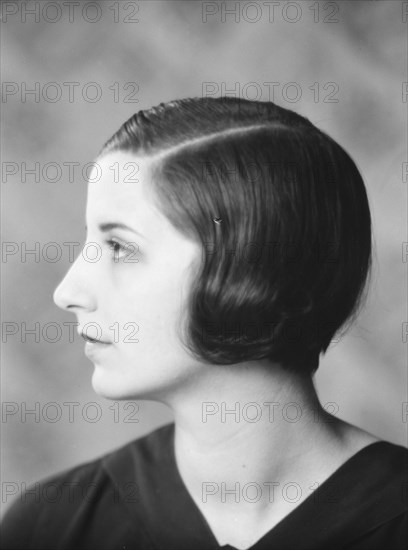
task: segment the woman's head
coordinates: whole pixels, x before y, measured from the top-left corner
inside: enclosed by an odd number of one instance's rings
[[[90,183],[87,209],[88,241],[98,241],[97,227],[115,217],[141,229],[151,240],[141,244],[140,264],[113,266],[106,286],[101,275],[102,261],[99,266],[80,260],[56,292],[56,303],[77,313],[80,323],[138,322],[140,341],[134,348],[138,357],[157,361],[159,354],[167,354],[167,363],[201,365],[229,365],[250,361],[267,360],[299,374],[311,375],[318,366],[319,354],[326,351],[335,333],[353,319],[363,296],[371,259],[371,226],[369,208],[364,184],[354,163],[342,148],[302,116],[268,102],[254,102],[229,98],[203,99],[198,98],[171,102],[136,114],[127,121],[102,148],[98,160],[103,175],[102,182]],[[154,353],[143,347],[143,331],[151,344],[156,337]],[[135,242],[127,232],[121,239]],[[188,376],[180,365],[180,377]]]
[[[102,148],[101,155],[118,150],[152,158],[152,179],[158,207],[177,229],[187,236],[196,238],[203,250],[201,271],[192,289],[189,306],[190,325],[186,335],[190,347],[211,363],[226,364],[251,359],[269,358],[288,368],[310,373],[318,367],[319,354],[326,351],[335,333],[354,319],[361,304],[371,264],[371,222],[368,201],[363,181],[352,159],[338,144],[304,117],[271,103],[228,98],[197,98],[170,102],[136,114],[127,121]],[[222,218],[219,224],[213,218]]]

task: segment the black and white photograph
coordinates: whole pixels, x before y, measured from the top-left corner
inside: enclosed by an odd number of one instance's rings
[[[0,3],[2,252],[1,257],[1,550],[405,550],[408,546],[408,152],[408,1],[393,0],[206,1],[202,0],[13,0]]]

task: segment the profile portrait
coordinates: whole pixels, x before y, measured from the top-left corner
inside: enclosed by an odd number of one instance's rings
[[[387,128],[395,110],[387,104],[386,76],[379,84],[385,92],[371,99],[358,93],[358,66],[373,78],[380,56],[362,60],[373,39],[364,16],[378,29],[382,13],[391,26],[395,9],[379,2],[363,13],[362,3],[173,2],[93,3],[65,14],[62,3],[42,3],[26,28],[18,23],[23,4],[9,2],[3,16],[17,29],[28,56],[30,42],[23,32],[40,40],[32,59],[50,43],[59,51],[51,66],[67,66],[72,54],[55,40],[61,28],[62,43],[90,53],[70,74],[89,79],[65,89],[57,77],[32,89],[37,101],[31,104],[26,85],[8,81],[4,90],[11,117],[28,129],[12,146],[27,155],[20,163],[6,156],[2,181],[10,202],[9,229],[3,249],[3,262],[9,273],[8,317],[2,325],[7,366],[2,411],[6,447],[0,546],[1,550],[360,550],[405,550],[408,538],[408,449],[404,437],[408,415],[401,350],[390,335],[401,340],[401,320],[394,310],[402,300],[390,274],[399,243],[390,221],[390,205],[402,201],[392,182],[385,188],[397,138]],[[206,78],[199,62],[219,57],[221,78]],[[328,48],[327,28],[332,29],[335,44],[355,44],[344,57]],[[52,90],[70,95],[44,104]],[[149,38],[155,22],[166,38]],[[388,50],[394,52],[391,27],[387,27]],[[368,43],[359,49],[358,27]],[[164,29],[161,12],[175,27]],[[283,44],[294,49],[278,58]],[[35,68],[49,75],[46,61]],[[323,82],[315,76],[321,69],[328,77]],[[334,54],[340,65],[326,64]],[[310,103],[294,101],[309,94]],[[272,66],[278,76],[264,76]],[[134,100],[145,82],[144,96]],[[49,243],[37,246],[41,234]],[[124,83],[117,75],[133,75]],[[241,69],[249,78],[238,81]],[[227,86],[223,70],[232,78]],[[354,52],[361,56],[353,67]]]

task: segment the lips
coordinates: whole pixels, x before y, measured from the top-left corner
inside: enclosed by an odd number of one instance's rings
[[[107,345],[112,343],[111,342],[102,340],[100,339],[90,337],[89,335],[85,333],[81,330],[79,330],[78,333],[86,342],[94,344],[103,344]]]
[[[110,344],[110,342],[108,342],[97,339],[92,338],[82,333],[81,334],[82,338],[87,342],[93,343],[104,344]]]

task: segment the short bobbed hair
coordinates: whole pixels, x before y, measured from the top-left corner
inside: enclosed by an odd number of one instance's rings
[[[260,102],[224,97],[181,99],[136,113],[105,143],[99,157],[115,151],[127,151],[139,157],[151,157],[153,187],[159,208],[178,231],[201,244],[203,255],[188,301],[188,323],[182,342],[194,356],[207,363],[219,365],[240,363],[244,361],[267,359],[299,374],[312,375],[318,367],[320,354],[326,352],[331,341],[341,328],[347,330],[356,317],[366,296],[368,276],[371,268],[371,218],[364,182],[354,162],[341,146],[303,116],[270,102]]]

